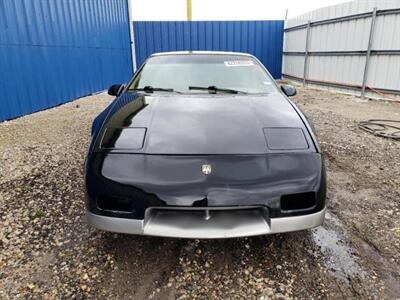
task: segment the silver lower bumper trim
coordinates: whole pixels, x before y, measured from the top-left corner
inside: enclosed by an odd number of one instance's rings
[[[273,218],[268,218],[262,211],[251,210],[219,210],[211,211],[211,218],[205,218],[201,215],[197,214],[187,214],[177,211],[157,210],[153,213],[146,213],[146,219],[142,220],[110,217],[94,214],[88,211],[87,216],[89,224],[101,230],[121,233],[143,235],[166,237],[206,239],[219,238],[229,238],[250,236],[279,233],[295,231],[313,228],[322,224],[325,216],[325,208],[319,212],[311,214],[291,217]]]

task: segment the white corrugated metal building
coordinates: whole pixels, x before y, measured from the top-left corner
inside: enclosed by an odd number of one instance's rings
[[[400,94],[400,0],[358,0],[319,9],[297,17],[287,20],[285,24],[285,34],[283,68],[283,77],[289,79],[300,80],[307,84],[322,86],[341,90],[361,95],[364,88],[366,96],[385,98],[389,98]]]

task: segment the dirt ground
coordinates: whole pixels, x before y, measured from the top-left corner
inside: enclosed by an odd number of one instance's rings
[[[83,98],[59,107],[0,124],[0,299],[34,298],[47,299],[73,298],[120,299],[215,299],[353,298],[400,299],[400,142],[373,136],[358,129],[356,122],[372,118],[393,119],[400,120],[400,103],[364,101],[356,97],[299,87],[298,96],[292,98],[314,123],[326,160],[328,175],[328,212],[325,224],[313,230],[261,237],[221,240],[187,240],[133,236],[99,232],[87,226],[84,213],[83,162],[89,144],[91,120],[112,100],[108,95],[101,94]]]

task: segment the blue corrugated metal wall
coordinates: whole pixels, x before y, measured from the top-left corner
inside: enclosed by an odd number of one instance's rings
[[[283,37],[284,21],[194,21],[190,22],[178,21],[156,22],[152,21],[134,22],[134,29],[137,65],[141,65],[149,55],[156,52],[187,50],[207,50],[230,51],[246,52],[255,55],[268,69],[275,79],[281,77]]]
[[[130,49],[129,26],[127,0],[73,0],[65,1],[43,0],[0,0],[0,120],[9,119],[60,104],[65,102],[106,88],[113,83],[127,81],[132,74]]]

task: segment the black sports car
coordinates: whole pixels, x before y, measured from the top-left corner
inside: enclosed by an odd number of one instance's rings
[[[312,128],[304,115],[287,97],[296,94],[295,88],[287,85],[278,86],[266,69],[256,58],[248,54],[221,52],[172,52],[151,55],[127,85],[113,85],[108,92],[117,98],[93,121],[92,140],[86,161],[85,172],[87,195],[87,215],[89,223],[100,229],[115,232],[157,236],[191,238],[223,238],[258,235],[308,229],[322,224],[325,212],[326,178],[323,158]]]

